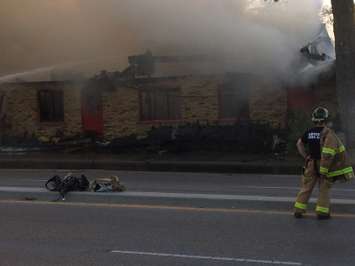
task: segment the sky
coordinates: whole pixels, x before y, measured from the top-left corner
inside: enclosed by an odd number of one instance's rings
[[[127,56],[143,52],[150,48],[154,54],[208,54],[223,61],[221,66],[231,69],[262,72],[268,71],[277,75],[288,72],[301,46],[315,35],[320,23],[318,15],[320,0],[287,0],[287,5],[271,4],[262,9],[251,11],[247,8],[250,0],[78,0],[62,0],[58,1],[38,0],[0,0],[0,76],[44,67],[74,65],[95,65],[95,69],[105,68],[123,70],[127,65]]]

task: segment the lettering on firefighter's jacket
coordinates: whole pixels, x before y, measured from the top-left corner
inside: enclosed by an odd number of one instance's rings
[[[320,139],[320,135],[322,135],[320,133],[312,132],[311,131],[308,135],[308,139]]]

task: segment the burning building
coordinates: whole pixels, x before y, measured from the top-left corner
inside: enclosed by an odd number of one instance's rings
[[[70,138],[82,135],[89,135],[108,140],[132,135],[143,136],[153,127],[166,126],[176,126],[195,123],[213,125],[239,124],[242,120],[268,124],[274,128],[287,128],[287,114],[293,110],[309,111],[317,104],[325,105],[335,113],[336,107],[335,80],[332,68],[334,60],[318,49],[319,37],[307,46],[301,51],[308,57],[303,64],[300,72],[305,79],[304,83],[298,82],[291,85],[252,74],[233,72],[225,72],[214,65],[214,59],[204,55],[186,56],[155,56],[150,52],[140,55],[129,57],[129,67],[121,72],[103,72],[89,79],[80,79],[75,75],[59,75],[52,71],[41,71],[35,75],[10,76],[2,80],[0,87],[0,113],[2,134],[19,138]]]
[[[51,77],[39,79],[10,80],[0,85],[4,125],[3,134],[8,134],[19,137],[34,136],[41,136],[52,137],[60,135],[70,137],[81,134],[90,133],[109,139],[135,134],[143,134],[153,126],[166,125],[176,125],[195,122],[214,124],[236,123],[241,120],[250,120],[266,121],[277,127],[284,127],[287,107],[285,101],[282,105],[280,99],[286,99],[286,92],[282,89],[276,89],[269,85],[269,91],[266,87],[266,83],[259,82],[251,75],[239,73],[235,73],[212,75],[192,75],[177,73],[171,66],[194,58],[158,57],[145,55],[131,58],[131,66],[125,71],[121,73],[103,73],[90,80],[82,81],[62,80]],[[158,68],[165,63],[170,65],[164,69],[164,75],[152,69]]]

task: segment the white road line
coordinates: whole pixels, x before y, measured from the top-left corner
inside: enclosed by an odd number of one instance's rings
[[[224,200],[245,201],[268,202],[276,202],[293,203],[295,199],[292,197],[264,196],[262,195],[241,195],[219,194],[207,194],[185,193],[177,193],[155,192],[148,192],[130,191],[117,193],[115,192],[100,193],[86,192],[72,192],[73,195],[80,195],[100,197],[135,198],[148,198],[152,199],[157,198],[174,199],[193,200],[191,199],[206,200]],[[0,186],[0,192],[11,193],[15,192],[22,193],[51,193],[44,188],[28,187],[4,187]],[[332,203],[336,204],[355,205],[355,199],[345,199],[333,198]],[[309,202],[313,203],[317,202],[317,198],[311,198]]]
[[[299,266],[304,264],[297,262],[285,261],[263,260],[252,259],[242,258],[222,257],[204,256],[198,256],[182,254],[157,253],[151,252],[128,251],[118,250],[112,250],[111,253],[115,253],[129,255],[151,256],[160,257],[168,257],[175,258],[190,259],[209,260],[216,261],[235,262],[256,263],[262,264],[281,265],[292,265]]]
[[[240,185],[242,186],[233,186],[237,189],[246,189],[265,190],[290,190],[297,191],[301,188],[300,187],[286,186],[246,186]],[[16,181],[23,181],[31,183],[41,182],[45,182],[49,180],[47,179],[36,179],[22,178],[18,178],[20,179],[16,179]],[[355,192],[355,189],[349,189],[337,188],[333,188],[332,191],[335,192],[347,192],[351,193]]]
[[[284,190],[300,190],[300,187],[282,186],[235,186],[235,188],[239,188],[240,189],[244,188],[251,189],[259,189],[264,190],[262,189],[269,190],[267,189],[273,190],[271,189]],[[349,189],[333,188],[332,191],[345,192],[355,192],[355,189]]]

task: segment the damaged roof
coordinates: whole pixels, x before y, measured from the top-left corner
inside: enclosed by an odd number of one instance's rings
[[[336,59],[335,48],[333,42],[330,37],[325,24],[323,24],[318,35],[310,42],[304,47],[300,51],[303,55],[305,60],[302,65],[298,74],[302,81],[307,82],[321,78],[334,76],[335,72],[335,65]]]
[[[114,80],[142,78],[154,78],[177,77],[196,75],[214,75],[223,74],[229,71],[221,66],[216,59],[205,55],[179,56],[154,56],[149,50],[146,53],[129,57],[129,67],[122,72],[112,72],[108,78]],[[329,35],[325,25],[322,25],[319,34],[310,42],[299,51],[303,54],[303,59],[296,70],[295,79],[303,81],[307,83],[311,80],[316,80],[324,74],[331,75],[335,73],[334,69],[335,63],[335,50],[334,45]],[[0,77],[0,83],[49,82],[72,81],[81,80],[96,79],[95,74],[99,73],[100,69],[105,69],[96,64],[95,66],[87,64],[68,64],[64,66],[56,66],[43,68],[39,68],[34,70]]]

